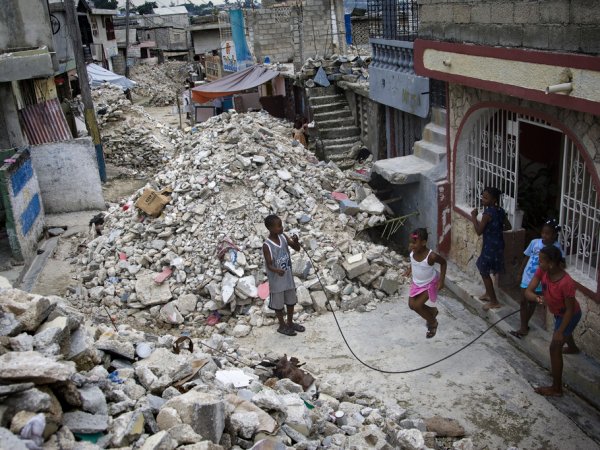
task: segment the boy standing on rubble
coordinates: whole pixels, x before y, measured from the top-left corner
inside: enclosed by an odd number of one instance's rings
[[[293,336],[306,330],[303,326],[293,322],[294,306],[297,302],[296,291],[293,275],[289,247],[299,252],[300,248],[297,234],[290,238],[285,235],[281,219],[276,215],[270,215],[265,218],[264,222],[269,234],[263,245],[263,249],[270,293],[269,308],[275,310],[279,323],[278,332],[288,336]],[[284,306],[286,307],[287,317],[287,323],[284,319]]]

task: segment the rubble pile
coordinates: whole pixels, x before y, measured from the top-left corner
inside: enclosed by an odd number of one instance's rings
[[[186,135],[178,145],[177,156],[156,176],[150,186],[158,192],[167,187],[172,189],[170,200],[158,218],[139,216],[139,210],[133,206],[141,191],[122,204],[113,206],[106,217],[104,234],[87,243],[87,249],[76,259],[80,267],[78,284],[71,287],[71,296],[86,313],[103,316],[105,306],[120,320],[131,320],[137,328],[178,325],[199,336],[216,332],[237,336],[247,335],[253,326],[272,325],[276,320],[264,301],[265,275],[262,248],[267,233],[263,220],[270,213],[278,214],[286,224],[288,234],[298,233],[305,250],[292,256],[299,303],[296,308],[298,319],[304,322],[311,314],[325,312],[328,308],[367,311],[396,294],[405,279],[403,272],[408,264],[404,257],[382,246],[355,238],[358,231],[385,221],[385,207],[366,184],[369,177],[356,171],[343,172],[334,164],[321,162],[289,137],[289,125],[264,113],[225,113],[202,124],[197,132]],[[323,285],[318,280],[307,253],[317,265]]]
[[[171,156],[167,149],[182,140],[182,132],[158,122],[145,112],[144,108],[133,104],[126,98],[121,89],[117,86],[106,83],[100,87],[92,90],[92,95],[101,132],[104,152],[107,162],[135,170],[139,173],[149,169],[153,171],[167,162]]]
[[[159,66],[139,64],[131,68],[131,77],[137,84],[132,90],[133,95],[149,99],[143,103],[155,106],[167,106],[176,104],[176,97],[184,88],[184,83],[191,70],[190,64],[186,62],[174,61],[167,61]]]
[[[331,55],[333,56],[322,58],[308,58],[305,62],[300,72],[300,78],[306,80],[306,86],[310,88],[315,86],[315,83],[323,85],[323,82],[319,83],[319,77],[315,78],[320,68],[322,67],[329,82],[344,81],[353,83],[368,82],[368,66],[371,61],[371,56],[347,55]]]
[[[137,448],[145,450],[169,450],[177,448],[195,450],[244,449],[390,448],[421,449],[436,448],[473,449],[471,439],[456,440],[466,433],[457,421],[436,416],[425,420],[407,415],[407,411],[391,401],[383,402],[371,393],[353,393],[345,390],[343,376],[326,374],[306,389],[287,378],[278,376],[278,370],[291,365],[299,371],[295,358],[272,360],[256,352],[240,348],[231,337],[214,334],[207,343],[171,335],[155,336],[122,325],[116,330],[104,325],[92,326],[62,298],[33,295],[14,289],[0,291],[0,440],[2,447],[15,450],[34,449],[64,449]]]

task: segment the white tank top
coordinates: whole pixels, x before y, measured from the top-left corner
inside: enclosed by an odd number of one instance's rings
[[[410,253],[410,257],[413,283],[420,287],[424,286],[430,283],[436,276],[437,272],[432,265],[429,265],[428,260],[430,253],[431,255],[432,250],[430,250],[426,257],[420,262],[415,260],[413,256],[414,251]]]

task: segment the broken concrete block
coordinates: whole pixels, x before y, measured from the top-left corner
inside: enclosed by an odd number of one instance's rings
[[[375,194],[371,194],[359,203],[359,207],[361,211],[371,214],[379,215],[383,213],[385,209],[385,205],[377,198]]]
[[[360,254],[361,257],[360,260],[356,261],[358,255],[354,255],[349,259],[353,262],[348,262],[348,258],[341,264],[346,272],[349,279],[353,279],[369,271],[370,267],[369,263],[367,259],[364,255]]]
[[[323,313],[327,311],[327,305],[328,301],[325,292],[321,290],[317,290],[310,293],[312,299],[313,305],[314,310],[318,313]]]
[[[378,287],[378,288],[386,293],[386,294],[391,295],[395,294],[398,290],[399,286],[400,286],[399,277],[397,273],[392,271],[388,271],[382,279]]]
[[[171,437],[167,431],[161,431],[147,438],[143,445],[142,444],[141,450],[172,450],[176,448],[178,444],[175,440],[171,438]]]
[[[102,339],[102,337],[97,341],[95,343],[95,347],[100,350],[114,354],[127,359],[132,360],[135,358],[135,351],[134,347],[132,343],[123,339],[111,338]]]
[[[271,389],[265,388],[260,391],[253,396],[251,401],[257,406],[264,410],[271,411],[285,411],[285,405],[277,393]]]
[[[64,413],[63,418],[63,425],[65,426],[74,433],[91,434],[103,432],[108,428],[108,415],[95,415],[80,411]]]
[[[239,279],[229,273],[226,273],[223,278],[221,288],[221,292],[223,303],[226,304],[230,302],[233,298],[234,292],[235,292],[235,288]]]
[[[258,293],[254,276],[250,275],[239,279],[237,282],[235,289],[236,293],[239,292],[243,297],[254,298],[258,297]]]
[[[7,449],[16,450],[28,450],[28,447],[24,444],[26,443],[16,436],[7,429],[0,426],[0,441],[3,447]]]
[[[354,201],[349,199],[344,199],[346,200],[341,200],[339,204],[340,210],[340,212],[349,216],[354,216],[360,212],[360,209],[358,204]]]
[[[9,342],[12,350],[15,351],[33,351],[33,337],[26,333],[22,333],[14,337],[10,338]],[[17,322],[15,318],[16,323]]]
[[[310,294],[309,290],[306,287],[302,286],[298,286],[296,290],[297,300],[298,298],[298,303],[303,306],[313,306],[313,301]]]
[[[312,425],[312,420],[310,416],[309,411],[301,397],[296,394],[287,394],[280,397],[286,406],[286,414],[287,412],[285,423],[299,433],[306,437],[310,434],[310,430]]]
[[[184,423],[191,425],[195,432],[210,440],[214,443],[219,443],[225,427],[225,406],[223,400],[212,394],[195,391],[191,391],[187,393],[174,398],[168,401],[164,407],[169,407],[176,410]]]
[[[137,297],[141,304],[147,307],[166,303],[173,297],[169,287],[169,283],[157,284],[154,281],[155,273],[147,270],[139,273],[137,276],[137,280],[135,284],[135,289]]]
[[[198,297],[193,294],[184,294],[179,297],[174,303],[177,308],[182,315],[185,316],[195,311],[196,310],[196,306],[198,302]]]
[[[230,423],[233,430],[240,436],[245,439],[251,439],[259,425],[259,418],[257,413],[253,412],[234,412],[230,417]]]
[[[410,429],[400,429],[396,435],[396,439],[400,447],[409,450],[422,450],[425,443],[422,434],[419,430],[414,428]]]
[[[167,430],[172,439],[176,441],[177,445],[192,444],[202,441],[204,438],[200,435],[195,432],[189,424],[180,424],[172,427]]]
[[[81,399],[82,405],[82,410],[88,412],[92,414],[108,415],[108,409],[106,399],[104,394],[100,388],[96,386],[85,386],[77,390],[80,392]]]
[[[0,357],[0,381],[7,383],[18,381],[31,381],[37,384],[44,384],[68,380],[75,372],[75,368],[73,363],[69,362],[58,362],[43,356],[40,353],[33,351],[27,352],[14,352],[6,353]]]
[[[156,419],[159,429],[164,430],[168,430],[174,427],[183,423],[179,415],[175,409],[166,406],[161,408],[158,414]]]
[[[118,447],[127,446],[133,443],[140,437],[144,430],[144,417],[141,411],[134,411],[120,415],[111,424],[110,430],[112,437],[110,441],[112,445]]]
[[[166,323],[175,325],[184,323],[185,319],[184,318],[177,308],[174,301],[166,304],[161,307],[160,310],[159,316],[162,321]]]

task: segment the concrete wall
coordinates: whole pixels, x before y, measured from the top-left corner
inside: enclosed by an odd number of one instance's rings
[[[44,225],[44,212],[37,177],[33,167],[29,151],[25,149],[14,153],[11,157],[12,161],[4,164],[0,169],[0,191],[6,214],[6,226],[13,257],[26,262],[32,259],[36,253],[37,243],[43,231]]]
[[[51,52],[53,47],[52,33],[50,23],[48,8],[46,0],[2,0],[0,10],[0,49],[7,49],[26,48],[47,46]]]
[[[17,106],[13,93],[11,83],[0,83],[0,98],[4,99],[0,103],[0,150],[9,148],[25,146],[27,142],[18,119]]]
[[[38,176],[44,207],[47,213],[68,212],[95,209],[105,209],[105,203],[103,198],[94,145],[89,137],[69,141],[52,143],[31,147],[31,154],[34,168]]]
[[[219,29],[213,30],[191,31],[193,41],[194,49],[194,54],[202,54],[217,49],[221,48],[220,36]]]
[[[270,7],[252,10],[245,10],[245,22],[252,37],[250,44],[256,57],[260,62],[268,55],[272,62],[292,62],[295,58],[299,62],[309,57],[328,55],[334,53],[331,32],[331,19],[330,2],[326,0],[306,0],[301,10],[294,6],[294,2],[282,2]],[[298,26],[300,16],[302,17],[303,29],[302,50],[303,56],[300,55],[300,32]]]
[[[452,151],[458,134],[458,130],[468,110],[481,102],[492,102],[502,105],[509,109],[513,107],[525,108],[552,120],[554,125],[560,124],[565,128],[573,132],[594,164],[592,168],[596,170],[596,174],[600,177],[600,116],[595,116],[494,93],[466,87],[459,85],[449,84],[449,100],[450,108],[448,116],[450,127],[450,144]],[[475,234],[472,223],[464,216],[452,210],[451,258],[461,269],[478,278],[478,272],[475,267],[475,262],[479,254],[481,246],[481,239]],[[586,352],[596,358],[600,360],[600,304],[578,291],[577,297],[584,311],[584,316],[576,331],[576,340]],[[450,182],[454,185],[459,174],[450,173]],[[451,150],[448,155],[452,167],[454,163],[454,154]]]
[[[521,47],[544,50],[561,51],[591,54],[600,54],[600,2],[595,0],[424,0],[419,0],[419,38],[470,43],[492,46]]]

